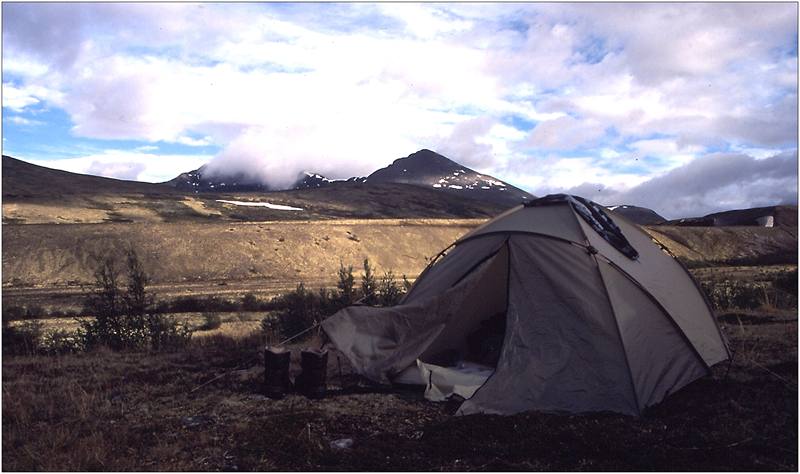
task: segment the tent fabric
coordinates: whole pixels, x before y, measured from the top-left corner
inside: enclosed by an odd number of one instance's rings
[[[503,351],[495,373],[475,395],[461,406],[459,413],[514,413],[534,407],[544,411],[582,412],[607,410],[630,414],[638,413],[624,354],[615,327],[613,315],[591,255],[578,247],[547,239],[532,239],[514,235],[510,240],[511,268],[506,338]]]
[[[424,363],[417,359],[417,366],[419,375],[426,385],[425,398],[432,401],[444,401],[454,394],[466,399],[471,398],[478,389],[485,384],[486,380],[493,374],[495,368],[473,363],[465,362],[453,367],[445,367]]]
[[[420,276],[403,299],[401,304],[407,304],[427,298],[441,293],[443,288],[448,288],[454,285],[468,274],[472,268],[483,260],[496,253],[504,245],[507,235],[493,235],[486,238],[456,246],[442,258],[435,262],[435,266],[431,267]]]
[[[614,220],[634,247],[638,249],[639,255],[638,260],[630,260],[616,250],[581,220],[579,224],[584,227],[584,231],[590,245],[596,248],[601,255],[631,277],[661,305],[689,340],[708,366],[713,365],[729,358],[729,354],[713,315],[702,294],[682,265],[653,242],[652,238],[641,229],[616,215]]]
[[[399,306],[384,308],[375,308],[367,306],[352,306],[345,308],[322,322],[321,326],[337,349],[341,351],[361,374],[375,381],[385,383],[411,365],[436,339],[450,320],[456,316],[462,317],[467,312],[475,308],[468,305],[470,298],[480,293],[477,288],[492,265],[493,259],[489,258],[481,264],[459,283],[439,294]]]
[[[577,214],[601,236],[616,249],[629,258],[634,259],[638,258],[638,252],[632,247],[619,228],[601,206],[582,197],[563,194],[554,194],[531,202],[528,206],[539,206],[565,202],[569,203]]]
[[[425,270],[401,304],[392,308],[349,307],[322,322],[335,347],[344,353],[358,372],[375,381],[419,381],[427,385],[426,396],[437,401],[452,394],[469,394],[457,414],[486,413],[510,414],[533,409],[554,412],[608,411],[636,415],[708,372],[710,366],[728,358],[728,350],[705,299],[685,269],[636,226],[614,215],[614,223],[640,256],[633,260],[612,245],[579,215],[571,205],[558,203],[540,206],[518,206],[461,238],[445,256]],[[456,370],[470,361],[470,342],[484,335],[484,323],[498,319],[505,323],[501,328],[502,347],[492,373],[480,381]]]

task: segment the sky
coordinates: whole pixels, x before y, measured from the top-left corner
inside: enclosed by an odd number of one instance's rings
[[[49,167],[118,178],[161,182],[208,163],[211,170],[242,171],[275,186],[289,186],[302,170],[336,178],[366,175],[420,149],[429,148],[480,172],[488,173],[539,196],[555,192],[576,193],[606,205],[633,204],[652,208],[667,218],[696,216],[722,210],[797,202],[798,97],[797,3],[553,3],[439,3],[267,3],[2,3],[2,153]]]

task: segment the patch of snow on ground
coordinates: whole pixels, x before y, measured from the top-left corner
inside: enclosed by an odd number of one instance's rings
[[[463,189],[463,186],[455,185],[450,185],[447,187],[454,189]]]
[[[488,186],[481,186],[481,189],[487,190],[492,189]]]
[[[242,201],[220,200],[215,201],[225,203],[241,206],[262,207],[266,207],[270,209],[277,210],[282,210],[301,211],[305,209],[283,205],[274,204],[267,202],[246,202]]]
[[[443,185],[437,183],[432,185],[434,188],[441,188],[442,186]]]

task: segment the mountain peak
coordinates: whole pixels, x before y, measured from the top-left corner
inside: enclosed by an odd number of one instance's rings
[[[374,172],[366,179],[371,183],[390,182],[417,185],[467,197],[511,205],[522,203],[534,197],[528,193],[491,176],[477,172],[429,149],[422,149],[405,157],[397,159],[390,165]]]

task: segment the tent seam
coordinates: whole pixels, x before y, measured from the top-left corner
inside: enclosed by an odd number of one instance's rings
[[[509,327],[508,320],[508,313],[510,298],[510,284],[511,262],[511,253],[510,236],[505,240],[503,245],[507,247],[507,261],[506,284],[506,308],[505,312],[506,320],[506,330],[507,332]],[[496,364],[495,369],[489,377],[485,380],[483,384],[474,391],[473,394],[460,405],[456,413],[460,413],[461,409],[466,402],[473,399],[477,395],[480,390],[484,388],[495,375],[498,368]],[[506,345],[505,336],[500,349],[501,359]],[[502,245],[498,252],[502,251]]]
[[[610,296],[608,288],[602,272],[596,255],[592,255],[593,259],[595,262],[597,273],[603,286],[605,296],[611,310],[611,315],[614,321],[614,325],[622,348],[623,355],[628,373],[631,387],[636,405],[637,413],[640,417],[641,416],[643,408],[639,399],[630,363],[626,345],[624,339],[621,334],[621,331],[615,308]]]
[[[685,332],[661,303],[657,300],[653,294],[642,285],[631,275],[612,261],[606,257],[601,255],[606,262],[608,264],[623,275],[627,279],[643,292],[657,307],[667,318],[684,341],[706,369],[707,373],[711,374],[711,367],[702,356],[699,351],[688,337]]]
[[[731,352],[725,337],[714,315],[714,311],[707,296],[700,286],[698,282],[684,264],[662,243],[654,236],[643,230],[642,227],[629,221],[621,216],[615,215],[615,218],[620,218],[624,221],[632,226],[634,230],[639,232],[655,242],[661,248],[665,250],[668,254],[679,266],[688,277],[700,294],[709,312],[712,322],[716,328],[722,342],[727,355],[730,360]],[[651,298],[655,299],[653,296],[648,293]]]

